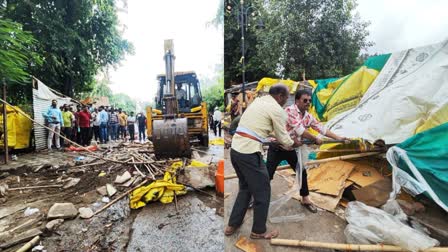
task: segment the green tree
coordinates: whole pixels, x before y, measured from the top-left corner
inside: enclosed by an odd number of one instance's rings
[[[132,98],[127,95],[123,93],[117,93],[119,94],[115,94],[110,98],[110,102],[113,107],[117,109],[120,108],[124,111],[129,112],[135,112],[136,110],[136,103]]]
[[[208,85],[207,87],[203,88],[202,93],[204,101],[207,103],[208,109],[210,111],[214,110],[217,106],[222,111],[224,111],[224,84],[223,74],[222,72],[217,76],[219,76],[216,82],[212,85]]]
[[[44,63],[41,67],[29,66],[29,72],[37,77],[51,87],[69,96],[85,91],[90,91],[93,87],[94,77],[99,70],[116,64],[123,59],[125,53],[133,52],[132,44],[122,38],[117,26],[118,22],[114,0],[56,0],[52,1],[36,0],[0,0],[1,5],[5,7],[4,16],[22,24],[25,31],[30,31],[38,42],[34,52],[42,56]]]
[[[101,97],[107,97],[110,99],[112,98],[113,94],[111,88],[109,87],[109,83],[107,79],[101,79],[103,80],[95,81],[95,84],[93,85],[93,89],[90,93],[89,96],[98,98]]]
[[[4,80],[9,83],[10,82],[16,83],[25,82],[30,80],[30,76],[26,69],[30,64],[41,65],[42,62],[38,55],[32,52],[32,50],[36,43],[36,41],[33,37],[30,32],[24,31],[23,32],[22,25],[7,19],[0,19],[0,80]]]
[[[248,82],[258,80],[262,77],[267,76],[279,78],[301,79],[301,73],[306,72],[307,78],[314,79],[343,76],[353,71],[359,64],[358,58],[361,50],[373,45],[367,41],[368,32],[366,28],[369,24],[361,20],[358,15],[352,15],[356,5],[356,0],[280,0],[266,2],[259,0],[253,0],[249,2],[256,7],[265,25],[265,29],[261,30],[250,28],[245,39],[249,47],[246,56],[247,65],[246,69]],[[237,50],[240,36],[237,30],[237,23],[232,14],[226,14],[225,23],[226,32],[225,37],[225,64],[226,86],[233,80],[238,79],[240,75],[240,66],[238,62],[241,55]],[[254,38],[250,36],[255,33]]]

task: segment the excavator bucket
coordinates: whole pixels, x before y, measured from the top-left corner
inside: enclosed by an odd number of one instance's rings
[[[191,151],[189,143],[188,129],[187,120],[186,118],[177,118],[173,119],[153,120],[153,135],[152,139],[154,147],[154,151],[157,158],[170,157],[191,157]]]

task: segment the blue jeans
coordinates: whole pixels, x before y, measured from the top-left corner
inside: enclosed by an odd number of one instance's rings
[[[116,140],[117,138],[118,123],[113,124],[109,125],[111,126],[111,133],[110,131],[111,140]]]
[[[107,142],[108,138],[107,129],[107,123],[101,123],[100,126],[100,142],[104,143]]]

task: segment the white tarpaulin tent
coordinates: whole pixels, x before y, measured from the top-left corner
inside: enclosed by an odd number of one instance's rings
[[[45,124],[45,120],[42,114],[47,111],[50,106],[53,99],[56,99],[59,107],[65,104],[72,104],[72,99],[69,97],[65,97],[59,96],[50,90],[51,89],[37,79],[33,77],[33,109],[34,119],[37,123],[35,123],[34,124],[34,130],[35,144],[36,150],[39,150],[47,148],[47,130],[43,127],[38,124]]]
[[[383,139],[388,144],[399,143],[421,131],[429,129],[448,121],[448,40],[441,43],[407,50],[392,54],[389,60],[356,107],[337,116],[328,122],[326,126],[336,133],[348,137],[359,137],[369,140]]]

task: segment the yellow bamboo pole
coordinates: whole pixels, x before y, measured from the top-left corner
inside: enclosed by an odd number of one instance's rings
[[[408,251],[400,247],[392,245],[387,245],[377,244],[373,245],[367,244],[348,244],[334,243],[330,243],[311,241],[296,240],[282,239],[271,239],[271,245],[290,246],[298,247],[321,248],[333,249],[347,251]],[[448,252],[448,247],[434,247],[422,251],[424,252]]]
[[[329,158],[317,160],[313,160],[305,163],[305,165],[307,165],[318,164],[332,161],[345,160],[353,159],[357,158],[362,157],[372,156],[380,154],[380,152],[370,152],[366,153],[362,153],[347,155]]]

